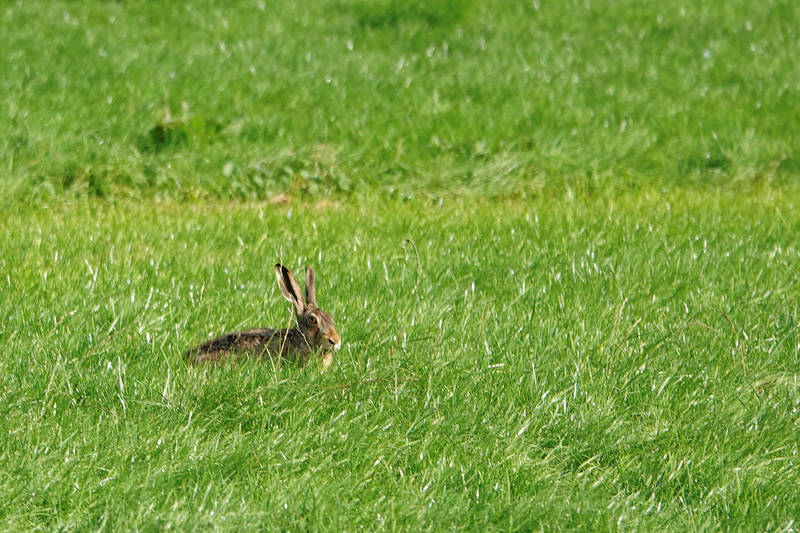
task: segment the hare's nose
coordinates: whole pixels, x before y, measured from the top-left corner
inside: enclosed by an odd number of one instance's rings
[[[341,344],[341,340],[337,337],[336,340],[329,338],[328,341],[329,343],[332,347],[334,351],[336,351],[340,348]]]

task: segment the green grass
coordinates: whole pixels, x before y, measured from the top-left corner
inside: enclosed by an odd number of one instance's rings
[[[790,527],[800,508],[798,450],[798,290],[798,192],[762,190],[693,194],[676,193],[480,204],[470,200],[425,205],[378,201],[368,207],[252,204],[66,204],[30,212],[25,225],[5,223],[2,232],[2,320],[3,446],[0,452],[3,525],[10,529],[249,527],[331,529],[691,529],[773,530]],[[290,314],[274,283],[271,265],[282,253],[293,269],[307,263],[318,267],[318,300],[336,319],[345,344],[331,371],[253,364],[213,369],[187,369],[180,355],[189,346],[233,328],[286,323]]]
[[[0,10],[0,351],[0,529],[7,530],[516,530],[791,531],[800,519],[800,360],[798,265],[800,225],[800,97],[796,2],[540,2],[400,1],[230,2],[7,2]],[[291,323],[290,307],[280,296],[271,267],[279,259],[297,272],[306,264],[316,267],[318,300],[335,318],[344,344],[329,372],[257,362],[211,368],[189,368],[181,357],[187,348],[229,330]]]
[[[63,194],[263,198],[287,191],[320,195],[374,188],[407,196],[428,190],[486,195],[536,193],[549,186],[587,182],[602,188],[625,188],[642,183],[677,184],[797,178],[800,168],[800,147],[794,118],[800,114],[796,29],[800,8],[793,0],[713,2],[521,2],[321,0],[314,2],[235,2],[223,8],[211,2],[15,2],[0,11],[3,26],[0,91],[0,157],[5,195],[51,197]]]

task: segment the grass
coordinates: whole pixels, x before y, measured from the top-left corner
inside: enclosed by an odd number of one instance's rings
[[[354,209],[344,205],[188,204],[66,204],[31,212],[26,225],[4,224],[2,322],[4,427],[3,522],[8,529],[132,529],[266,526],[271,529],[716,529],[788,529],[797,516],[798,448],[798,292],[795,282],[798,193],[764,190],[757,193],[658,194],[482,204],[467,200],[425,205],[380,201]],[[288,322],[290,311],[278,292],[269,266],[282,252],[293,269],[307,263],[318,266],[319,302],[335,316],[345,343],[331,371],[252,364],[214,369],[188,369],[179,356],[186,347],[230,329]]]
[[[666,185],[796,178],[800,169],[800,149],[793,118],[800,113],[795,21],[800,15],[798,5],[790,0],[688,4],[681,2],[513,2],[483,3],[467,1],[410,2],[349,0],[311,2],[235,2],[223,8],[210,3],[88,2],[15,2],[3,8],[0,71],[11,73],[0,80],[0,159],[6,196],[51,198],[63,195],[267,198],[286,191],[316,195],[353,192],[368,188],[408,196],[424,190],[485,195],[536,193],[547,187],[587,182],[601,188],[627,188],[644,182]]]
[[[0,157],[0,410],[0,527],[5,530],[534,530],[794,530],[800,515],[797,264],[799,220],[797,5],[792,2],[520,2],[320,1],[292,2],[10,2],[0,9]],[[319,303],[335,317],[344,345],[330,371],[252,362],[215,368],[188,368],[181,356],[188,347],[230,330],[292,322],[271,270],[277,259],[298,271],[307,263],[316,267]]]

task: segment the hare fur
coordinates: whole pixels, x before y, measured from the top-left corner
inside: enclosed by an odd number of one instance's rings
[[[341,347],[341,340],[336,330],[331,315],[317,307],[315,292],[315,274],[311,267],[306,267],[305,293],[302,294],[298,283],[289,269],[280,264],[275,264],[275,270],[277,281],[283,295],[293,306],[297,324],[292,328],[280,329],[260,328],[228,333],[186,351],[186,358],[192,364],[199,364],[207,362],[217,362],[251,356],[296,362],[303,364],[314,354],[320,354],[320,361],[324,370],[330,365],[333,353]]]

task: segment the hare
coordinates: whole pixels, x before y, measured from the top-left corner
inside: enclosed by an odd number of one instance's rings
[[[323,370],[328,368],[332,359],[332,353],[340,348],[341,342],[331,315],[316,307],[315,286],[315,275],[312,268],[306,267],[305,298],[302,297],[299,285],[291,272],[284,265],[276,264],[275,269],[277,280],[283,295],[293,305],[296,316],[296,326],[289,329],[253,329],[225,334],[186,351],[186,357],[190,363],[217,362],[247,356],[268,357],[278,360],[282,359],[303,364],[307,361],[312,353],[318,353]]]

